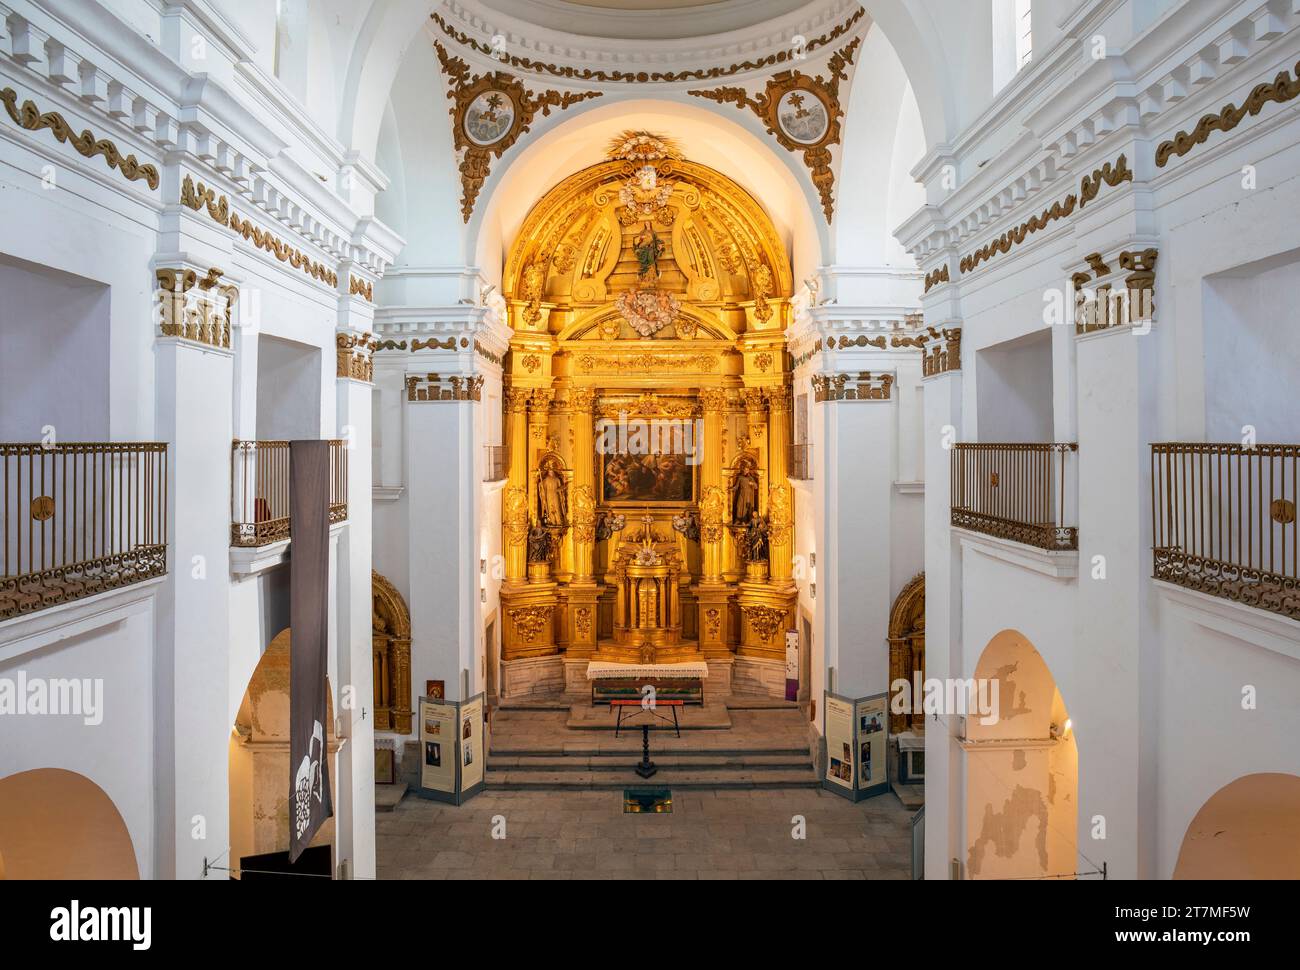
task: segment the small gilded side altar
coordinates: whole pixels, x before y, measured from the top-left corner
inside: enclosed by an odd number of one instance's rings
[[[794,627],[797,593],[793,580],[793,493],[786,471],[792,430],[791,363],[785,340],[793,281],[785,248],[760,204],[726,176],[685,159],[669,137],[628,131],[610,146],[608,158],[557,184],[528,214],[506,260],[502,289],[514,334],[506,364],[505,418],[509,457],[502,506],[506,576],[501,589],[503,689],[510,694],[512,663],[553,656],[565,665],[569,689],[582,689],[588,662],[642,664],[708,662],[710,690],[729,692],[733,665],[763,666],[763,683],[783,680],[784,632]]]

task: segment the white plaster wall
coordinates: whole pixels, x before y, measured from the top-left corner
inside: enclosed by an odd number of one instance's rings
[[[154,617],[157,583],[76,603],[0,626],[0,679],[15,680],[21,671],[31,679],[91,679],[102,683],[102,723],[87,725],[83,718],[65,716],[7,715],[2,718],[3,742],[0,746],[0,778],[36,768],[57,767],[81,773],[102,788],[120,812],[131,837],[141,878],[150,878],[156,873],[154,791],[161,782],[151,756],[156,726],[149,688],[154,676]]]

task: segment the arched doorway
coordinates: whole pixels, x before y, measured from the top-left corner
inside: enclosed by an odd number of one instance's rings
[[[375,730],[392,730],[404,736],[412,731],[411,653],[411,629],[409,612],[402,596],[387,578],[372,570],[372,647]]]
[[[925,716],[920,703],[920,692],[913,690],[912,696],[917,699],[910,712],[895,713],[894,697],[898,692],[893,687],[900,679],[915,686],[918,678],[923,684],[925,675],[925,587],[924,572],[908,582],[896,599],[891,609],[888,635],[890,655],[890,733],[894,736],[907,730],[924,731]]]
[[[1258,773],[1241,777],[1220,789],[1204,804],[1188,826],[1173,874],[1173,879],[1300,879],[1300,776],[1282,773]]]
[[[251,676],[236,718],[229,746],[230,856],[232,869],[245,857],[289,850],[290,725],[290,657],[291,629],[284,629],[271,642]],[[327,752],[333,757],[341,744],[335,731],[331,688],[326,680]],[[333,844],[336,820],[330,817],[321,826],[311,842],[312,847]],[[332,762],[329,774],[335,806],[337,802],[337,764]]]
[[[46,768],[17,773],[0,780],[0,879],[24,880],[39,879],[139,879],[139,873],[131,836],[121,815],[105,791],[83,775],[62,769]]]
[[[975,686],[992,701],[996,716],[985,719],[973,712],[966,717],[965,739],[960,743],[966,755],[966,876],[973,879],[1064,878],[1078,871],[1076,848],[1078,767],[1077,745],[1064,700],[1046,663],[1027,637],[1011,629],[996,635],[985,648],[975,669]]]

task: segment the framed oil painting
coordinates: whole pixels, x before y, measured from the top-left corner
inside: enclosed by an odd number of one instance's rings
[[[695,501],[695,482],[697,465],[689,463],[686,453],[670,452],[641,454],[615,451],[600,454],[602,502],[607,505],[689,505]]]

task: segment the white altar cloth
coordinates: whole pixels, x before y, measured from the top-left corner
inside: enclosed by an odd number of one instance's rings
[[[590,661],[587,668],[587,680],[655,678],[708,679],[708,667],[706,662],[690,662],[671,664],[639,664]]]

